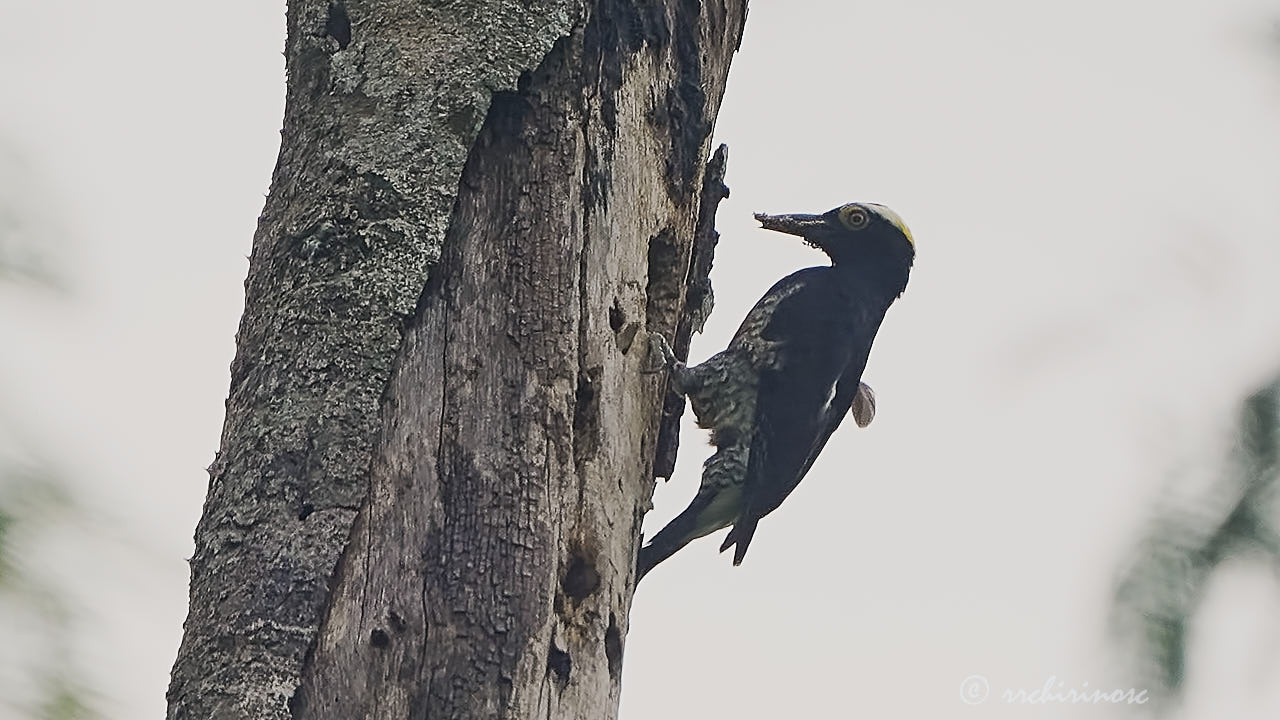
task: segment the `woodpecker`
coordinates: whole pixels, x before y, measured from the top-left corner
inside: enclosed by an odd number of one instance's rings
[[[822,214],[754,215],[764,229],[798,236],[830,257],[831,265],[802,269],[778,281],[751,309],[726,349],[693,368],[677,360],[663,335],[650,334],[651,372],[669,371],[670,388],[689,399],[699,426],[710,431],[716,451],[704,464],[700,489],[690,505],[639,551],[637,579],[693,540],[733,525],[719,550],[735,547],[733,565],[740,565],[760,519],[780,506],[803,478],[847,412],[864,428],[875,414],[875,393],[860,380],[874,339],[888,308],[905,291],[915,254],[914,238],[901,218],[886,206],[851,202]]]

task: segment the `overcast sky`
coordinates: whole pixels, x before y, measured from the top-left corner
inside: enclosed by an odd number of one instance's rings
[[[1009,706],[997,696],[1005,689],[1037,689],[1052,677],[1072,688],[1127,687],[1103,632],[1111,581],[1168,476],[1209,463],[1239,399],[1280,367],[1280,31],[1280,4],[1258,0],[756,2],[717,125],[717,141],[730,143],[729,198],[720,207],[715,314],[692,348],[696,360],[721,349],[751,304],[782,274],[823,260],[797,240],[756,229],[751,212],[818,212],[855,199],[885,203],[905,217],[917,240],[918,262],[906,294],[889,312],[864,379],[878,391],[878,417],[866,431],[846,423],[788,504],[762,522],[747,563],[735,570],[707,538],[656,569],[636,595],[625,659],[622,719],[705,717],[1123,717],[1129,709]],[[251,238],[278,148],[282,106],[283,3],[235,0],[209,5],[137,0],[51,0],[6,8],[0,47],[0,205],[22,209],[18,239],[35,243],[61,267],[68,294],[0,286],[0,406],[8,433],[57,462],[83,512],[23,550],[30,566],[75,599],[77,660],[108,718],[159,717],[186,607],[186,562],[221,424]],[[1280,585],[1260,569],[1239,564],[1216,580],[1193,638],[1188,717],[1275,717],[1280,710]],[[659,488],[650,534],[689,502],[706,449],[702,435],[688,426],[675,480]],[[16,644],[0,644],[0,693],[16,692]],[[962,681],[984,676],[993,696],[973,708],[961,701]],[[25,611],[0,604],[0,634],[21,635]]]

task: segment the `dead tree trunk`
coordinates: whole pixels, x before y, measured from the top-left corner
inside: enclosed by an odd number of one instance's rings
[[[745,0],[534,0],[520,4],[493,0],[290,0],[286,52],[289,80],[281,156],[255,240],[224,431],[192,559],[191,606],[169,693],[169,718],[611,717],[615,713],[640,522],[651,492],[655,456],[664,467],[674,454],[673,419],[657,377],[640,375],[646,330],[673,334],[682,350],[705,289],[715,204],[724,194],[717,173],[703,173],[712,125],[745,16]]]

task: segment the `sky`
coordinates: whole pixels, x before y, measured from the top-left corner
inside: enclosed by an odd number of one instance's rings
[[[721,350],[752,303],[784,273],[823,261],[797,240],[755,228],[752,212],[821,212],[851,200],[886,203],[907,220],[919,250],[909,289],[887,316],[864,378],[878,392],[877,419],[864,431],[846,422],[788,503],[762,522],[746,563],[733,569],[713,537],[691,546],[650,574],[636,595],[626,647],[621,718],[732,716],[1051,718],[1136,717],[1135,708],[1006,703],[1003,692],[1131,687],[1104,630],[1113,579],[1175,476],[1210,476],[1240,398],[1279,370],[1280,244],[1280,4],[1248,0],[781,2],[754,2],[715,132],[730,147],[729,198],[720,206],[714,314],[691,350],[695,361]],[[0,248],[33,246],[57,273],[58,291],[23,283],[0,285],[0,448],[24,447],[64,478],[72,504],[22,545],[32,583],[65,596],[75,636],[68,652],[106,718],[159,717],[186,610],[187,563],[221,424],[251,238],[278,149],[283,97],[283,4],[228,0],[217,8],[154,0],[52,1],[8,8],[0,43],[0,207],[21,208]],[[1241,560],[1215,577],[1193,633],[1185,716],[1274,717],[1280,710],[1280,586],[1271,572]],[[38,609],[0,598],[0,663],[0,695],[29,692],[18,666],[40,648]],[[705,440],[690,424],[673,481],[660,486],[645,530],[652,533],[693,497]],[[969,705],[961,692],[986,683],[988,698]]]

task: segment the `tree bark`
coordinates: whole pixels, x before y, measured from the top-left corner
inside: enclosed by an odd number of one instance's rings
[[[702,176],[712,126],[745,15],[745,0],[557,1],[294,0],[288,5],[288,92],[280,160],[255,239],[224,432],[192,558],[191,606],[169,693],[170,718],[473,717],[611,717],[615,712],[640,521],[652,490],[655,456],[674,457],[673,410],[664,414],[660,376],[642,376],[645,331],[661,331],[685,343],[704,290],[720,179]]]

